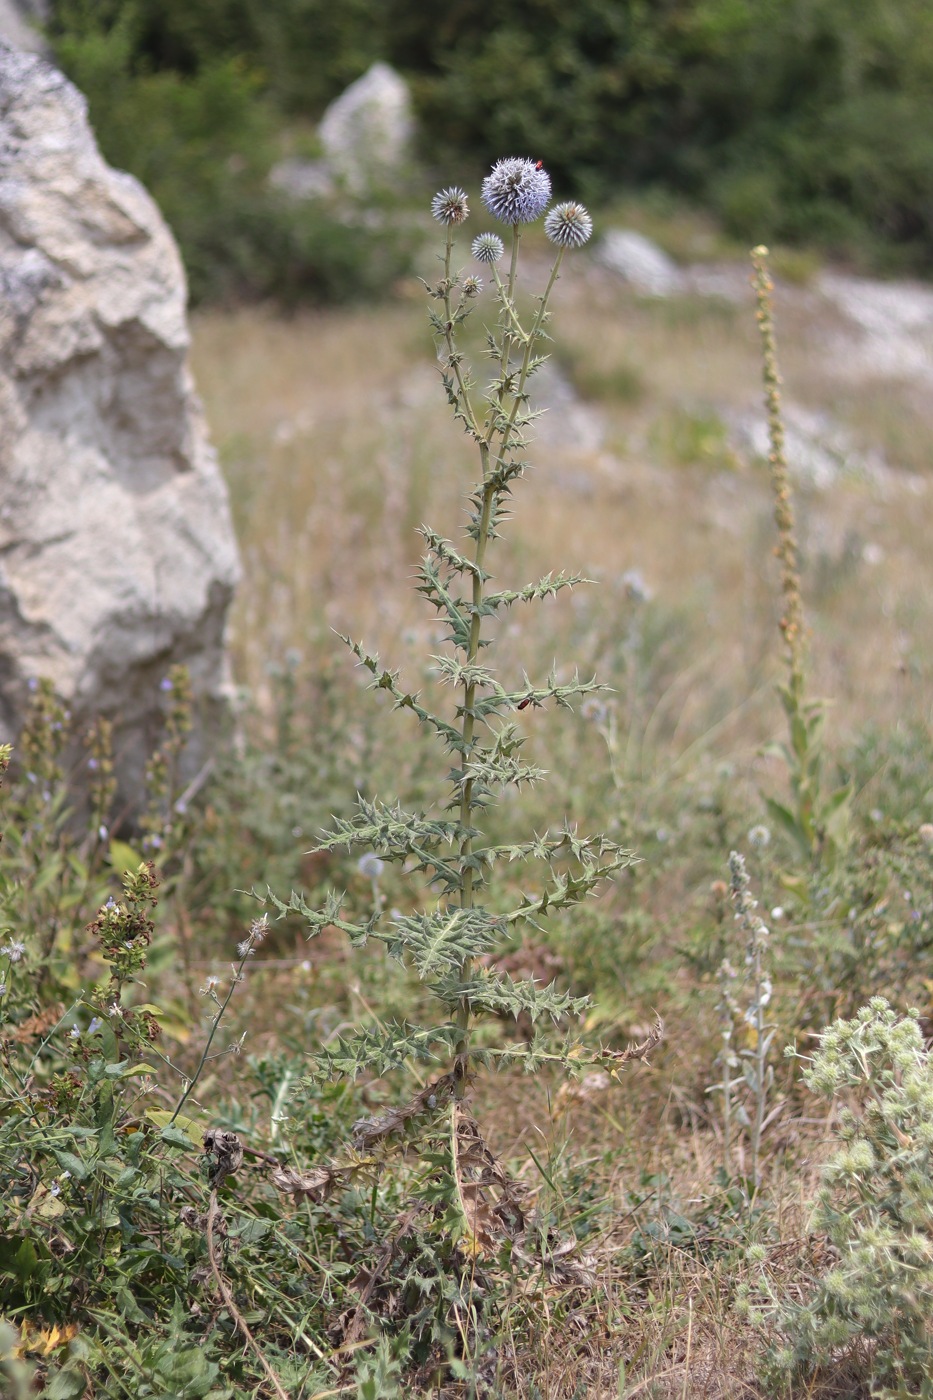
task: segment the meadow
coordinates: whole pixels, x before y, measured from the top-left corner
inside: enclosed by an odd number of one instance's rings
[[[750,426],[767,424],[751,264],[712,264],[726,292],[639,296],[584,253],[568,256],[551,299],[549,362],[530,377],[529,468],[515,478],[490,570],[501,593],[565,570],[586,580],[489,616],[488,683],[546,777],[492,785],[482,830],[504,849],[520,833],[605,833],[613,876],[499,930],[499,946],[462,964],[539,990],[485,1020],[464,1101],[442,1047],[404,1037],[391,1064],[389,1034],[431,1018],[422,954],[371,937],[375,919],[428,920],[437,906],[409,820],[407,847],[384,815],[356,828],[386,840],[319,842],[321,828],[350,832],[356,800],[441,812],[449,766],[400,696],[454,714],[441,594],[423,595],[424,523],[450,541],[463,538],[476,446],[450,415],[419,281],[403,280],[376,306],[295,313],[201,310],[194,319],[193,369],[230,489],[245,571],[230,625],[237,719],[207,787],[179,812],[172,777],[185,726],[184,677],[175,677],[165,739],[150,768],[150,802],[139,831],[94,838],[107,800],[105,737],[94,813],[77,835],[54,698],[40,691],[25,751],[48,796],[11,768],[1,861],[4,901],[2,1318],[9,1395],[346,1396],[671,1397],[929,1395],[933,1070],[926,1057],[933,927],[933,795],[930,734],[933,574],[926,519],[933,421],[920,380],[859,367],[851,325],[818,291],[820,266],[788,263],[775,291],[784,409],[835,425],[831,473],[791,470],[804,623],[797,693],[784,642],[773,467]],[[514,306],[526,326],[548,274],[548,244],[527,234]],[[509,855],[489,873],[484,908],[529,907],[525,871]],[[483,384],[485,328],[504,324],[488,285],[458,332]],[[359,664],[339,633],[399,676]],[[480,995],[464,973],[451,1004]],[[546,987],[564,1011],[536,1006]],[[558,892],[576,878],[557,861]]]

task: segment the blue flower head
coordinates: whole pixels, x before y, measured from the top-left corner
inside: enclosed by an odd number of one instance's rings
[[[471,247],[472,254],[478,261],[489,264],[497,263],[503,257],[504,247],[501,237],[493,233],[487,232],[476,237],[473,241]]]
[[[512,157],[497,161],[491,172],[482,183],[482,199],[487,209],[497,218],[511,225],[532,222],[541,216],[551,199],[551,181],[541,163],[525,158]]]
[[[449,187],[436,194],[432,199],[431,208],[432,216],[440,223],[446,225],[456,225],[464,222],[469,214],[468,198],[465,192],[458,187]]]
[[[593,226],[591,217],[583,205],[574,201],[558,204],[549,212],[545,221],[545,234],[551,242],[560,247],[575,248],[584,245],[591,237]]]

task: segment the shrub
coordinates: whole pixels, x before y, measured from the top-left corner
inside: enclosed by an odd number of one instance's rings
[[[850,1020],[838,1020],[821,1036],[819,1048],[803,1076],[809,1088],[824,1099],[837,1102],[841,1146],[826,1165],[813,1227],[826,1232],[837,1255],[804,1303],[785,1308],[780,1321],[785,1343],[773,1349],[769,1374],[775,1386],[842,1364],[845,1355],[861,1359],[866,1375],[881,1396],[933,1395],[933,1077],[933,1060],[925,1046],[915,1012],[900,1018],[883,998],[877,997]]]
[[[220,46],[197,49],[197,61],[188,66],[156,65],[146,49],[146,9],[123,4],[102,12],[61,4],[53,32],[55,58],[88,99],[90,118],[105,159],[139,178],[156,200],[180,244],[193,301],[273,298],[291,306],[296,300],[345,301],[385,292],[409,269],[413,239],[411,227],[400,228],[390,209],[380,218],[347,200],[295,202],[269,186],[268,174],[278,152],[279,115],[263,91],[263,77],[242,52],[224,55]]]

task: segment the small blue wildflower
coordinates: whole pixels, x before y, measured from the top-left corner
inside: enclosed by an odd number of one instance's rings
[[[116,910],[118,906],[112,895],[110,896],[103,907],[106,910]]]
[[[641,603],[650,601],[652,593],[639,570],[630,568],[621,575],[621,582],[629,599],[634,602]]]
[[[38,680],[34,677],[30,677],[27,683],[30,692],[35,692],[38,687]]]
[[[173,690],[173,683],[170,677],[166,676],[160,682],[159,689],[163,692],[169,692]]]
[[[25,951],[25,946],[22,942],[10,940],[12,941],[0,951],[4,955],[8,957],[11,963],[18,962],[22,957]]]
[[[92,1019],[88,1027],[88,1033],[92,1034],[98,1030],[103,1023],[101,1019],[95,1016]]]
[[[59,1181],[54,1181],[50,1189],[50,1195],[57,1198],[61,1193],[61,1186]]]
[[[545,221],[545,233],[548,239],[557,246],[568,248],[577,248],[582,246],[591,238],[593,227],[592,219],[584,205],[571,201],[556,205],[548,214]]]
[[[71,1028],[70,1034],[70,1038],[75,1039],[79,1039],[81,1034],[79,1027],[76,1025]]]
[[[540,217],[551,198],[551,184],[549,176],[541,164],[530,159],[513,157],[497,161],[490,174],[483,180],[482,199],[489,212],[504,222],[513,225],[531,222]]]
[[[374,881],[379,879],[384,869],[384,861],[373,852],[367,852],[357,861],[357,869],[361,875]]]
[[[468,198],[465,192],[458,187],[450,187],[441,191],[434,196],[431,203],[431,213],[433,218],[445,226],[456,225],[464,222],[469,214]]]
[[[92,757],[87,760],[87,768],[91,771],[96,771],[99,767],[99,762],[96,758]]]
[[[103,824],[101,824],[98,829],[98,837],[101,842],[106,842],[109,836],[109,832],[107,826]]]
[[[471,251],[474,258],[483,263],[492,264],[496,263],[502,258],[504,251],[503,241],[499,236],[490,232],[478,235],[472,242]]]

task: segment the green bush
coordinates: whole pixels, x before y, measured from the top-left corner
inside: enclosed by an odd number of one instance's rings
[[[792,1380],[857,1361],[878,1396],[933,1396],[933,1064],[915,1015],[899,1018],[883,998],[875,998],[850,1021],[837,1021],[825,1032],[804,1077],[808,1087],[823,1098],[839,1102],[839,1131],[843,1144],[826,1165],[813,1227],[827,1233],[836,1255],[804,1303],[785,1307],[780,1325],[785,1341],[772,1352],[770,1378],[779,1390]]]
[[[345,301],[385,291],[410,267],[412,232],[397,226],[390,209],[377,218],[347,200],[297,203],[271,188],[267,178],[278,153],[277,136],[281,119],[264,89],[263,75],[243,54],[194,43],[199,31],[192,23],[207,7],[193,6],[187,31],[177,18],[178,35],[191,31],[190,44],[165,45],[166,62],[158,64],[145,6],[113,5],[109,10],[62,4],[58,8],[53,40],[56,59],[89,100],[89,115],[105,159],[137,176],[155,198],[178,240],[186,266],[192,301],[274,298],[289,306],[299,299],[322,302]],[[229,6],[227,30],[242,35]],[[179,5],[163,18],[167,21],[183,12]]]
[[[327,103],[378,58],[391,62],[411,80],[429,159],[472,160],[478,168],[507,149],[546,159],[560,189],[594,199],[615,193],[621,184],[671,188],[716,209],[729,230],[744,239],[804,240],[889,262],[933,266],[933,126],[927,96],[933,76],[933,14],[924,0],[692,0],[649,6],[638,0],[584,0],[570,8],[549,0],[503,0],[491,27],[486,6],[467,0],[441,15],[411,0],[273,0],[263,5],[233,0],[55,0],[51,33],[58,60],[90,98],[92,117],[108,158],[139,175],[163,206],[188,259],[195,295],[346,296],[358,279],[344,276],[339,237],[321,239],[320,222],[304,234],[264,187],[273,136],[286,122],[318,118]],[[365,240],[350,253],[363,266],[373,250]]]

